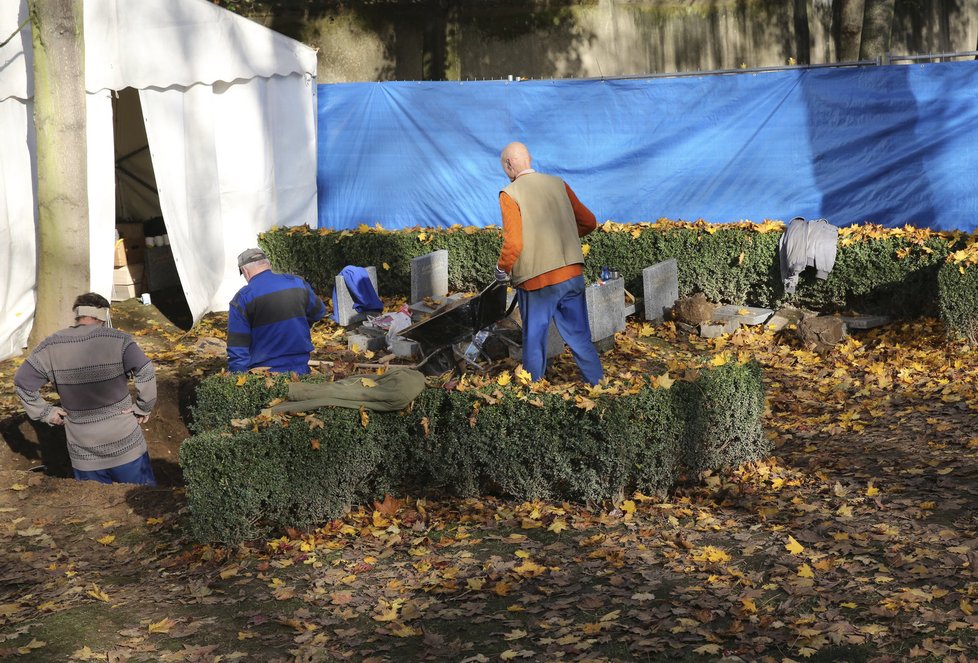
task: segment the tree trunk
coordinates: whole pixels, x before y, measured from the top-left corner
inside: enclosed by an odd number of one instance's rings
[[[34,117],[36,134],[38,230],[37,243],[37,296],[35,317],[30,342],[32,346],[72,320],[70,306],[77,295],[88,290],[90,282],[89,233],[87,177],[86,108],[84,81],[83,11],[82,0],[29,0],[32,34],[34,73]]]
[[[853,61],[859,58],[860,38],[862,29],[864,0],[833,0],[833,34],[836,44],[836,61]]]
[[[865,6],[859,55],[860,59],[873,59],[889,53],[894,15],[895,0],[865,0]]]
[[[797,64],[806,65],[810,64],[810,31],[808,7],[809,0],[794,0],[794,20]]]

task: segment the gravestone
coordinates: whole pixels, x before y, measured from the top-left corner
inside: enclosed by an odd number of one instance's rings
[[[428,297],[438,299],[448,294],[448,251],[443,249],[424,255],[416,257],[411,260],[411,282],[410,303],[419,302]]]
[[[679,297],[678,284],[678,263],[674,257],[646,268],[642,272],[644,293],[643,298],[645,310],[645,320],[660,322],[664,320],[666,311],[672,308]]]
[[[585,291],[591,339],[602,352],[614,346],[614,334],[625,329],[625,322],[624,279],[618,278],[586,287]]]
[[[342,276],[337,275],[335,278],[335,287],[336,295],[333,304],[337,319],[338,324],[345,327],[349,327],[359,323],[366,319],[365,314],[355,311],[353,298]],[[377,273],[375,265],[366,267],[369,279],[375,290],[379,292],[378,287]]]

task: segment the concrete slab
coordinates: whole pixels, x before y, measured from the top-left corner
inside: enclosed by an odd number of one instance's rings
[[[879,315],[855,315],[851,316],[840,316],[848,329],[853,329],[864,330],[883,326],[893,321],[891,317]]]
[[[712,320],[718,322],[724,322],[728,320],[735,320],[738,324],[753,325],[757,325],[762,324],[766,321],[773,315],[774,311],[772,309],[734,305],[725,305],[716,309],[713,314]]]

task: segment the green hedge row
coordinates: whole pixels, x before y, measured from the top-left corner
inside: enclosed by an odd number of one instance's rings
[[[671,257],[678,259],[680,296],[703,292],[710,300],[775,308],[790,304],[827,312],[849,310],[903,317],[938,314],[938,271],[951,252],[965,240],[959,235],[899,231],[852,232],[850,241],[840,241],[836,263],[827,281],[818,280],[808,269],[793,296],[783,291],[777,245],[783,231],[781,224],[735,224],[723,225],[667,223],[630,225],[606,224],[582,240],[589,246],[584,276],[593,282],[603,265],[610,265],[623,274],[628,290],[638,295],[642,293],[641,269]],[[411,258],[441,249],[449,250],[449,286],[452,290],[473,291],[489,283],[502,244],[499,229],[456,228],[444,230],[420,229],[393,232],[372,230],[336,232],[299,227],[274,229],[258,238],[277,269],[303,275],[319,293],[331,294],[334,276],[347,264],[377,266],[381,296],[409,295]]]
[[[669,390],[644,386],[632,395],[603,395],[593,399],[594,407],[586,409],[555,394],[530,392],[510,387],[460,391],[427,388],[406,411],[388,413],[371,412],[365,426],[357,410],[325,408],[312,419],[296,416],[284,421],[233,429],[229,422],[256,416],[271,399],[285,394],[289,377],[249,376],[238,386],[238,376],[216,375],[201,382],[193,414],[195,435],[183,443],[180,453],[194,536],[199,540],[231,543],[264,535],[275,528],[312,526],[339,515],[352,503],[372,500],[388,492],[438,490],[464,496],[492,494],[521,499],[567,499],[584,502],[612,499],[635,489],[651,495],[669,490],[683,469],[693,472],[735,466],[767,456],[771,447],[761,428],[764,396],[759,365],[729,364],[705,371],[693,382],[677,381]]]
[[[954,334],[967,339],[973,344],[978,343],[978,266],[973,262],[949,261],[942,266],[938,275],[940,294],[940,313],[946,328]]]

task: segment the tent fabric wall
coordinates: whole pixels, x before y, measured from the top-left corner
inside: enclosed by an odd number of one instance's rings
[[[394,229],[416,226],[489,225],[499,224],[498,192],[507,182],[498,162],[499,151],[511,140],[527,142],[539,170],[562,176],[601,219],[628,222],[702,218],[712,222],[823,217],[839,226],[865,222],[972,231],[978,221],[978,200],[973,191],[978,159],[978,61],[933,64],[793,69],[771,72],[665,78],[504,82],[358,83],[319,86],[319,225],[326,228],[351,229],[363,224]]]
[[[225,310],[234,291],[241,285],[234,258],[239,250],[256,244],[256,234],[275,225],[314,224],[316,215],[315,146],[316,51],[203,0],[86,0],[83,5],[86,52],[87,123],[91,290],[111,294],[115,216],[115,162],[111,95],[127,87],[137,88],[153,133],[147,132],[158,182],[173,218],[165,218],[177,266],[195,320],[209,310]],[[32,69],[30,28],[26,26],[0,50],[0,254],[0,334],[0,360],[18,352],[25,345],[34,311],[36,204],[33,158]],[[0,34],[14,33],[27,14],[26,0],[0,2]]]
[[[223,84],[139,91],[161,201],[176,265],[194,319],[209,310],[226,310],[231,297],[242,285],[235,258],[240,251],[255,245],[257,234],[275,225],[289,225],[289,221],[314,225],[316,190],[309,169],[315,158],[315,146],[308,138],[314,134],[314,113],[309,94],[310,81],[296,75]],[[292,127],[292,131],[282,133],[280,127]]]
[[[34,281],[36,270],[36,252],[34,194],[36,179],[32,156],[34,149],[33,103],[22,99],[8,98],[0,101],[0,179],[0,359],[16,354],[26,345],[35,308]]]

